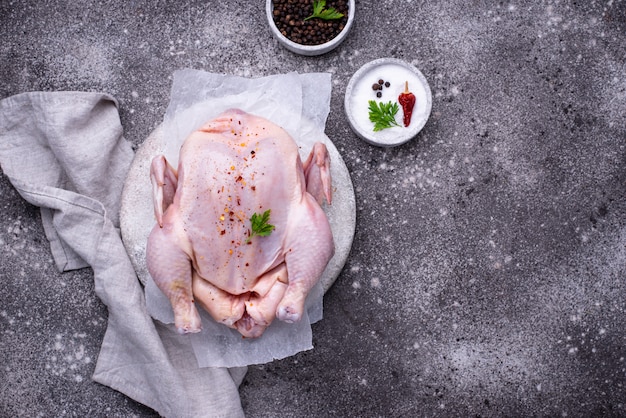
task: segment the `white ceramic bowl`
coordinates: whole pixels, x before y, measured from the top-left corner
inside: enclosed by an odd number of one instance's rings
[[[355,16],[355,0],[348,0],[348,20],[343,30],[334,38],[330,41],[319,45],[303,45],[292,41],[283,35],[278,29],[273,18],[273,0],[266,0],[266,14],[269,26],[273,35],[284,47],[293,52],[301,55],[310,56],[320,55],[328,52],[334,49],[345,40],[353,24]]]
[[[370,62],[362,66],[351,78],[346,89],[344,104],[346,116],[352,129],[360,138],[373,145],[387,147],[397,146],[405,143],[416,136],[426,124],[432,109],[432,97],[430,88],[426,79],[417,68],[401,60],[393,58],[382,58]],[[368,100],[374,100],[380,102],[397,101],[398,95],[404,91],[405,81],[409,81],[409,90],[417,97],[409,127],[393,127],[374,132],[373,128],[374,124],[369,121]],[[380,79],[391,82],[390,87],[382,89],[382,98],[377,98],[372,85]],[[403,112],[401,105],[395,120],[401,125]]]

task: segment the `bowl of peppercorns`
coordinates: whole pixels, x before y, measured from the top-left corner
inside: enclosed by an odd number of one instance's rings
[[[310,56],[321,55],[334,49],[345,40],[353,24],[355,13],[355,0],[266,0],[266,12],[269,25],[273,35],[284,47],[293,52],[301,55]]]

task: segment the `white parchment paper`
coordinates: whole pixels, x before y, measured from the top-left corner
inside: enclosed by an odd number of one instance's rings
[[[206,122],[228,109],[236,108],[264,117],[282,127],[294,137],[309,141],[323,133],[330,106],[330,74],[325,73],[303,74],[291,73],[252,79],[187,69],[175,72],[170,101],[164,118],[163,127],[165,139],[163,152],[172,166],[177,166],[179,148],[188,136]],[[269,362],[275,359],[281,359],[312,348],[312,334],[310,324],[322,319],[322,308],[323,286],[318,283],[307,297],[307,311],[299,323],[289,325],[276,319],[259,339],[245,339],[236,331],[214,321],[203,309],[199,309],[203,327],[202,333],[188,335],[200,367],[236,367]],[[149,277],[145,288],[147,309],[152,317],[166,324],[174,324],[173,312],[169,301]]]

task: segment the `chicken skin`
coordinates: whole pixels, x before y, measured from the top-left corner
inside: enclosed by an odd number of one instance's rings
[[[238,330],[244,337],[259,337],[275,318],[288,322],[300,321],[308,293],[319,280],[334,251],[332,232],[322,206],[324,200],[331,204],[332,196],[329,154],[324,144],[316,143],[304,163],[300,158],[297,144],[286,131],[266,119],[233,108],[205,124],[187,138],[181,148],[177,170],[162,156],[154,157],[150,170],[156,223],[149,236],[147,246],[147,266],[153,281],[169,300],[173,308],[176,328],[180,333],[199,332],[202,324],[195,303],[206,310],[216,321]]]

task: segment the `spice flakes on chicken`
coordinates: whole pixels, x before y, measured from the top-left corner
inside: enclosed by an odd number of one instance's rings
[[[173,308],[176,328],[181,333],[201,331],[201,322],[195,303],[199,304],[217,321],[237,330],[245,337],[259,337],[275,318],[288,322],[296,322],[302,317],[306,295],[319,280],[334,251],[332,232],[327,218],[321,206],[324,199],[330,204],[332,199],[330,160],[325,144],[316,143],[306,161],[301,161],[296,143],[283,129],[263,118],[234,109],[225,112],[190,135],[181,146],[178,169],[174,169],[162,155],[153,158],[150,174],[153,190],[154,209],[157,222],[148,238],[147,249],[147,265],[154,282],[167,297]]]

